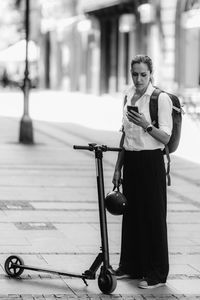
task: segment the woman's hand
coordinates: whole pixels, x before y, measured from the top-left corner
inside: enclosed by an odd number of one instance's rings
[[[134,112],[135,111],[129,112],[127,111],[126,117],[127,115],[128,120],[136,125],[142,127],[145,131],[147,127],[150,124],[146,119],[144,115],[145,114]],[[165,145],[166,144],[169,142],[170,136],[162,130],[153,126],[153,129],[149,134],[154,138]]]
[[[136,111],[127,111],[127,114],[126,115],[129,121],[133,123],[138,126],[142,127],[143,129],[147,129],[146,128],[149,124],[149,123],[146,119],[144,115],[145,114],[134,112]]]
[[[114,173],[112,182],[114,186],[119,187],[121,183],[121,171],[119,170],[115,170]]]

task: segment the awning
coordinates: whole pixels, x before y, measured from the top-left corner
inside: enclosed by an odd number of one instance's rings
[[[26,42],[25,40],[21,40],[13,45],[1,51],[0,52],[0,62],[18,62],[25,61],[26,55]],[[33,41],[29,41],[28,48],[28,57],[29,61],[36,61],[39,57],[39,50],[35,43]]]
[[[134,0],[86,0],[79,0],[79,2],[78,7],[80,12],[85,12],[85,13],[94,11],[108,8],[112,6],[114,6],[122,4],[133,4]]]

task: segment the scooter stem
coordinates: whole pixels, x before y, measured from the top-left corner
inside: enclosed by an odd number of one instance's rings
[[[96,168],[97,176],[97,188],[98,194],[99,210],[100,226],[101,236],[101,240],[103,259],[103,263],[105,268],[109,268],[110,264],[109,263],[109,249],[108,240],[107,221],[105,207],[104,203],[105,197],[104,185],[103,172],[103,164],[102,162],[103,154],[101,149],[95,149]]]

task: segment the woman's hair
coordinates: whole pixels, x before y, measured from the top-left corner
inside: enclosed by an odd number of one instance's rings
[[[131,64],[131,69],[132,69],[134,64],[141,63],[145,63],[147,65],[150,72],[152,75],[153,69],[153,65],[152,61],[150,57],[146,55],[138,54],[140,55],[137,55],[132,59]]]

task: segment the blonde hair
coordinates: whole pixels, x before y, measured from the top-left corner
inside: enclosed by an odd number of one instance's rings
[[[150,80],[153,84],[153,65],[152,60],[149,56],[141,54],[136,55],[132,60],[131,63],[131,69],[132,69],[134,64],[141,63],[142,63],[146,64],[149,70],[151,75],[150,78]]]
[[[145,63],[147,65],[150,72],[151,74],[153,71],[153,65],[152,61],[150,57],[146,55],[140,55],[142,54],[138,55],[137,55],[132,59],[131,64],[131,70],[133,66],[133,65],[137,63]]]

